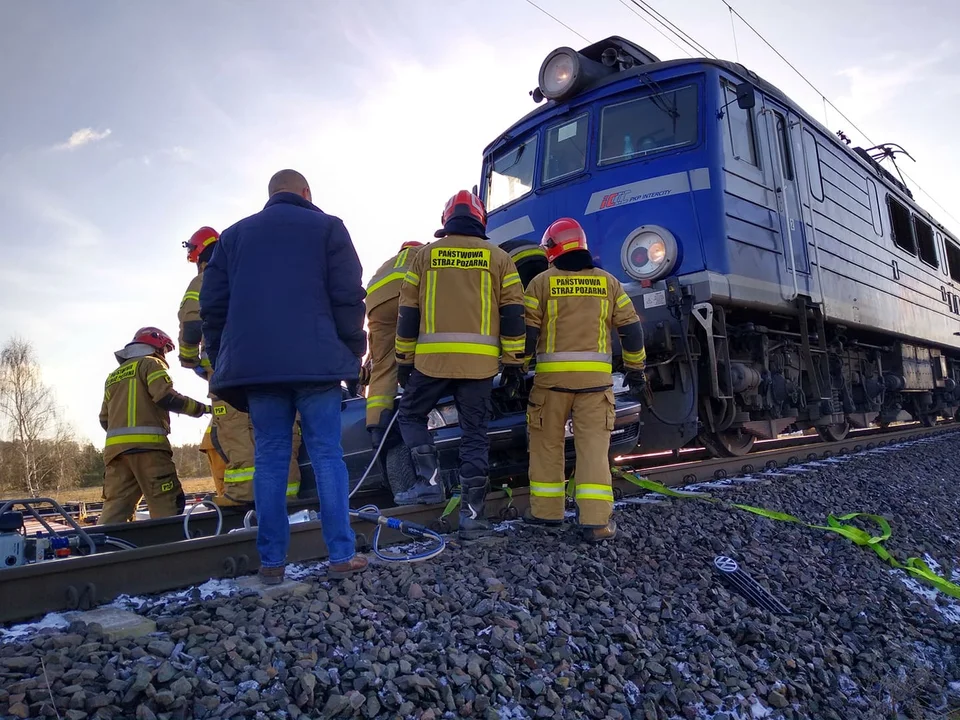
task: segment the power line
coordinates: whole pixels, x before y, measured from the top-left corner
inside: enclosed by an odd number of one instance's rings
[[[643,9],[655,16],[661,22],[665,25],[675,34],[697,51],[714,59],[718,59],[715,55],[668,19],[644,0],[629,0],[639,8]]]
[[[692,56],[688,50],[679,44],[672,38],[655,25],[648,19],[639,13],[635,8],[630,6],[626,0],[618,0],[624,7],[646,23],[648,25],[676,47],[688,56]]]
[[[857,132],[873,146],[878,144],[874,141],[845,114],[795,66],[781,53],[726,0],[719,0],[734,14],[766,45],[811,88],[820,95],[824,103],[830,107]],[[912,183],[920,193],[924,195],[943,212],[955,222],[960,224],[959,220],[934,198],[931,194],[926,191],[911,177],[907,173],[900,170],[904,178]]]
[[[579,37],[585,42],[590,43],[591,41],[587,38],[562,21],[535,3],[531,0],[524,0],[530,5],[549,17],[562,26]]]

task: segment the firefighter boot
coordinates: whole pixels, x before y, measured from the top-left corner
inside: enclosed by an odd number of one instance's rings
[[[435,448],[430,445],[423,445],[411,448],[411,455],[418,480],[417,484],[408,490],[397,494],[394,499],[397,505],[430,504],[442,503],[445,499],[445,493],[440,471],[438,458]]]
[[[460,476],[461,498],[459,516],[459,540],[469,542],[490,534],[492,530],[491,526],[485,515],[485,499],[489,486],[487,477],[478,477],[468,478]]]

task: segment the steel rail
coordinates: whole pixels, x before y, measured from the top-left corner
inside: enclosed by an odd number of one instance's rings
[[[48,612],[90,608],[124,594],[135,595],[175,590],[212,579],[237,577],[258,569],[259,563],[255,545],[256,531],[252,529],[205,537],[80,557],[73,557],[0,570],[0,623],[25,620]],[[874,437],[813,444],[802,448],[788,446],[741,457],[677,463],[642,471],[647,478],[674,487],[777,468],[921,438],[960,432],[956,424],[927,428],[911,428]],[[324,559],[328,554],[317,521],[292,524],[288,563]],[[441,519],[443,505],[391,508],[383,514],[446,531],[456,529],[456,514]],[[488,517],[506,519],[520,515],[529,505],[529,489],[520,487],[509,495],[502,491],[491,492],[487,499]],[[617,498],[647,492],[622,479],[614,480]],[[372,524],[358,520],[353,523],[362,547],[373,532]],[[394,531],[384,529],[383,545],[410,540]],[[136,536],[149,521],[128,524],[126,540]]]

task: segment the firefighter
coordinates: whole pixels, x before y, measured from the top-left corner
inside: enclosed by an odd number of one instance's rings
[[[183,296],[178,313],[180,327],[179,334],[179,359],[181,366],[192,370],[205,380],[209,381],[211,373],[208,360],[201,350],[202,338],[199,310],[199,297],[204,269],[212,256],[215,244],[219,239],[219,233],[212,228],[205,226],[195,232],[183,245],[187,250],[187,261],[197,264],[197,274],[190,282]],[[226,463],[212,442],[213,416],[206,429],[199,448],[207,457],[217,496],[221,498],[225,495],[224,478]]]
[[[620,336],[625,377],[631,396],[642,397],[645,384],[644,367],[646,356],[641,323],[632,303],[615,277],[594,266],[582,227],[574,219],[561,218],[548,227],[541,242],[551,267],[530,282],[524,296],[526,324],[526,355],[536,354],[536,373],[528,404],[530,507],[523,520],[540,525],[561,525],[564,512],[564,428],[572,412],[576,460],[575,476],[578,519],[587,541],[596,542],[615,537],[617,525],[612,518],[613,494],[608,456],[610,439],[616,415],[612,381],[611,331],[615,328]]]
[[[198,418],[211,412],[210,406],[181,395],[174,390],[164,356],[175,348],[172,339],[156,327],[144,327],[137,331],[132,341],[114,354],[120,366],[106,378],[104,397],[99,419],[106,433],[104,460],[106,465],[103,492],[104,503],[99,525],[130,521],[141,498],[145,497],[152,519],[177,515],[184,511],[185,499],[172,457],[172,450],[168,438],[171,411]]]
[[[459,533],[462,540],[471,541],[491,531],[484,515],[484,502],[488,487],[488,435],[492,383],[502,359],[501,383],[513,394],[521,383],[524,343],[523,296],[517,267],[504,251],[488,242],[485,233],[486,211],[479,197],[467,191],[460,191],[448,201],[442,214],[443,228],[434,234],[440,239],[418,253],[406,275],[401,289],[396,339],[399,384],[405,389],[400,401],[398,422],[405,445],[410,448],[418,480],[416,486],[394,498],[399,505],[441,502],[445,496],[436,450],[427,427],[427,415],[444,394],[454,395],[462,433],[459,462],[460,496]]]
[[[223,507],[253,504],[254,443],[249,415],[231,406],[217,397],[210,395],[214,412],[199,449],[207,454],[216,489],[215,503]],[[184,245],[188,252],[188,261],[197,263],[198,273],[187,288],[180,306],[180,344],[179,359],[182,366],[191,369],[208,381],[212,372],[202,348],[201,325],[199,302],[203,273],[213,254],[219,235],[214,229],[205,226],[199,229]],[[299,447],[299,434],[295,433],[294,447],[287,496],[296,497],[299,487],[299,467],[295,460]]]
[[[400,290],[405,275],[423,244],[415,241],[403,243],[399,252],[384,263],[376,272],[368,284],[365,302],[368,325],[369,357],[360,378],[368,385],[366,400],[366,423],[374,449],[380,446],[387,426],[392,418],[397,390],[397,366],[395,354],[395,346]]]

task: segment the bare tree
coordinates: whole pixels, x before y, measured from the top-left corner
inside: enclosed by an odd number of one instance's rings
[[[21,475],[22,487],[32,496],[38,495],[44,484],[45,475],[48,471],[48,458],[52,444],[49,439],[57,430],[57,410],[52,391],[43,382],[32,344],[14,336],[0,352],[0,415],[7,422],[9,435]]]

